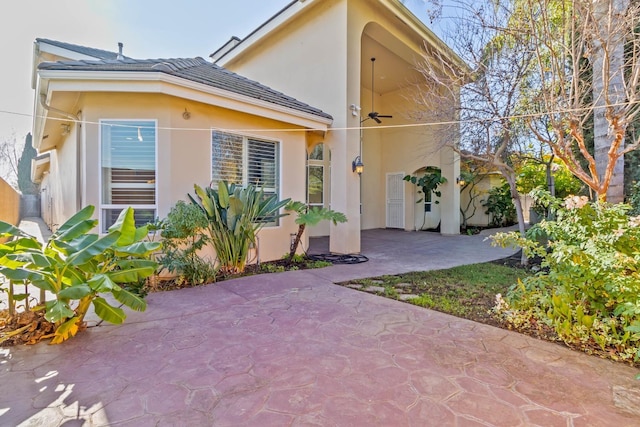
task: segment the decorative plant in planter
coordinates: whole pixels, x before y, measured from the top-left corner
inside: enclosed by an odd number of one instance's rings
[[[276,195],[267,195],[261,190],[257,190],[253,184],[243,188],[234,184],[229,184],[224,181],[219,181],[216,190],[210,186],[204,189],[194,184],[197,200],[189,194],[190,200],[202,209],[208,220],[208,229],[219,263],[219,270],[224,274],[236,274],[244,271],[250,244],[255,244],[257,234],[263,226],[285,215],[278,213],[291,199],[279,201]]]
[[[35,312],[44,309],[44,318],[56,326],[51,344],[60,343],[73,336],[84,326],[84,317],[92,304],[96,314],[103,320],[116,324],[122,323],[127,318],[123,310],[108,303],[100,294],[110,293],[120,303],[134,310],[144,311],[147,305],[143,299],[120,286],[121,284],[136,283],[152,275],[158,264],[150,259],[151,254],[160,247],[161,243],[144,241],[147,235],[147,227],[135,227],[133,208],[124,209],[115,223],[103,237],[89,232],[96,227],[98,221],[92,218],[95,206],[87,206],[69,219],[53,234],[44,245],[34,237],[5,222],[0,222],[0,237],[12,237],[11,241],[0,245],[0,273],[12,282],[29,284],[56,295],[54,299],[31,309]]]
[[[297,215],[295,222],[299,225],[297,233],[294,240],[291,245],[290,251],[288,255],[287,260],[291,261],[293,259],[298,247],[305,229],[308,226],[314,226],[324,220],[332,221],[334,225],[341,223],[347,222],[346,216],[342,213],[325,208],[315,206],[311,206],[299,201],[292,201],[286,205],[285,210],[295,212]]]

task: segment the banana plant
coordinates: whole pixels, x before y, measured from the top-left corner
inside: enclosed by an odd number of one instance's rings
[[[256,243],[256,237],[260,229],[268,223],[287,214],[280,214],[280,209],[288,203],[290,199],[278,201],[277,195],[265,195],[262,189],[258,190],[254,185],[242,187],[222,181],[218,181],[217,190],[210,186],[203,189],[197,185],[193,185],[197,199],[189,195],[191,202],[200,207],[208,218],[208,228],[219,264],[219,270],[224,274],[234,274],[244,272],[250,245]]]
[[[147,227],[135,227],[133,208],[124,209],[106,235],[100,236],[91,232],[99,222],[92,217],[96,207],[89,205],[70,218],[43,244],[34,237],[7,223],[0,221],[0,237],[9,237],[13,239],[0,245],[0,273],[10,281],[29,283],[40,289],[51,293],[56,297],[32,310],[45,309],[45,320],[56,324],[55,332],[51,343],[56,344],[74,336],[85,325],[84,318],[92,304],[96,314],[102,319],[113,324],[121,324],[126,318],[124,310],[109,303],[101,294],[109,293],[120,303],[136,311],[144,311],[147,303],[142,299],[119,285],[138,282],[152,275],[157,267],[157,263],[150,259],[152,253],[160,248],[160,242],[143,241],[148,232]]]

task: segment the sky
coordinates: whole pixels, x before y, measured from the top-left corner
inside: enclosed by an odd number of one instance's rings
[[[124,43],[124,55],[136,58],[202,57],[208,59],[209,55],[233,36],[244,37],[288,4],[290,0],[57,0],[5,0],[0,8],[0,50],[3,56],[0,83],[0,141],[14,138],[22,142],[26,133],[31,131],[33,106],[33,91],[31,87],[31,75],[33,43],[36,38],[45,38],[117,52],[117,42]],[[429,0],[405,0],[405,4],[420,18],[428,23]]]

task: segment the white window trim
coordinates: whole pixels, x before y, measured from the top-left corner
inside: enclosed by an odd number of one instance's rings
[[[103,211],[107,209],[116,209],[130,207],[134,209],[154,209],[157,217],[158,210],[159,190],[161,183],[160,175],[158,172],[158,159],[159,155],[158,148],[158,120],[147,118],[101,118],[98,122],[98,162],[97,166],[98,174],[98,195],[99,199],[98,208],[98,228],[100,234],[105,234],[105,230],[103,226]],[[104,122],[141,122],[139,121],[153,122],[155,127],[155,142],[154,140],[155,156],[154,163],[156,179],[154,196],[155,200],[155,205],[121,205],[107,204],[103,203],[102,153],[102,127]]]
[[[283,166],[283,144],[281,139],[272,138],[257,134],[228,131],[211,127],[209,134],[209,169],[210,183],[213,183],[213,147],[212,140],[213,132],[218,132],[226,134],[233,135],[243,138],[243,152],[242,156],[243,168],[243,182],[245,179],[245,169],[248,164],[248,151],[246,147],[248,139],[255,139],[276,144],[278,149],[277,150],[277,191],[273,192],[277,195],[278,200],[282,200]],[[279,218],[275,224],[265,224],[263,228],[268,229],[277,229],[282,227],[282,222]],[[245,185],[244,181],[242,185],[243,187]]]

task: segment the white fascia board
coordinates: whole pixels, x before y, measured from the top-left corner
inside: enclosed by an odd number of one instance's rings
[[[40,101],[41,91],[41,85],[48,85],[48,81],[38,78],[34,92],[33,118],[32,123],[33,137],[32,142],[35,149],[39,151],[42,144],[43,131],[47,119],[48,111],[43,108]]]
[[[215,63],[222,66],[232,61],[239,56],[245,51],[257,43],[274,30],[286,23],[296,15],[306,8],[316,0],[304,0],[296,2],[272,18],[241,41],[238,45],[216,60]]]
[[[40,76],[50,80],[50,92],[59,91],[75,91],[94,92],[98,91],[121,92],[161,93],[247,113],[313,129],[325,130],[332,124],[333,120],[272,103],[264,101],[159,72],[111,72],[52,70],[40,70]]]
[[[377,0],[383,5],[392,13],[400,19],[414,32],[455,64],[460,70],[470,71],[468,65],[445,43],[418,18],[405,6],[398,0]]]

